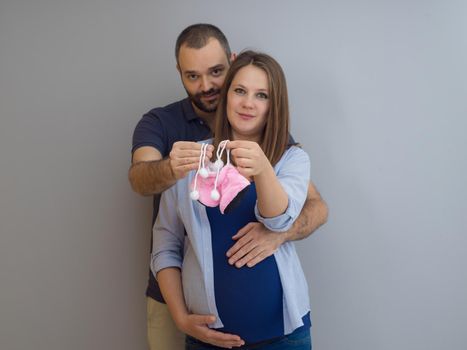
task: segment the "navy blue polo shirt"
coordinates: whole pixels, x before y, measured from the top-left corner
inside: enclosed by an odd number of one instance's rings
[[[161,108],[154,108],[144,115],[138,123],[134,131],[132,146],[132,154],[137,149],[144,146],[150,146],[155,148],[162,154],[163,158],[168,156],[174,143],[178,141],[199,141],[207,139],[211,137],[211,131],[207,124],[200,118],[196,115],[189,99],[184,99]],[[149,281],[146,295],[160,302],[164,302],[163,298],[156,280],[151,271],[149,271]],[[160,199],[160,195],[155,195],[153,201],[153,225],[158,212]]]

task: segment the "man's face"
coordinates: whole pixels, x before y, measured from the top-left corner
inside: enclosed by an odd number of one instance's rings
[[[188,95],[198,112],[211,113],[215,112],[217,107],[220,91],[222,86],[229,66],[229,62],[223,49],[218,40],[211,38],[203,48],[198,49],[186,47],[186,45],[182,45],[179,52],[178,65],[184,87]]]

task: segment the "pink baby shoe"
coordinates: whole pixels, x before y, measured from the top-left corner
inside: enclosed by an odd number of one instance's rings
[[[206,166],[206,153],[208,144],[202,144],[200,157],[198,169],[193,180],[191,184],[191,189],[190,196],[192,200],[199,200],[203,204],[212,207],[219,205],[220,196],[215,193],[211,194],[214,184],[216,180],[216,173],[212,169],[212,163]]]
[[[223,167],[219,176],[220,180],[220,188],[221,192],[220,205],[220,210],[222,214],[228,212],[236,206],[240,201],[245,191],[249,187],[250,183],[245,177],[241,175],[235,167],[229,163]]]
[[[224,151],[229,140],[224,140],[219,145],[217,152],[217,159],[215,163],[210,163],[206,166],[205,160],[206,156],[207,144],[202,145],[201,153],[198,170],[192,182],[190,196],[194,200],[198,200],[203,204],[210,207],[215,207],[220,205],[220,210],[222,214],[231,209],[235,203],[238,203],[241,196],[246,188],[250,184],[248,180],[240,174],[236,168],[230,164],[230,153],[227,149],[227,163],[225,167],[221,159]]]

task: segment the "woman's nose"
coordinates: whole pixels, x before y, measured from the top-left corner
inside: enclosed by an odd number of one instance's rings
[[[249,108],[249,109],[253,108],[254,104],[253,103],[253,97],[248,95],[245,95],[243,101],[243,105],[245,108]]]

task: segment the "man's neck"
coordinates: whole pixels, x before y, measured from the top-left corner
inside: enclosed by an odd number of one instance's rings
[[[200,118],[208,125],[212,132],[214,132],[215,122],[215,116],[216,112],[210,112],[210,113],[202,111],[195,105],[192,102],[192,105],[196,115]]]

